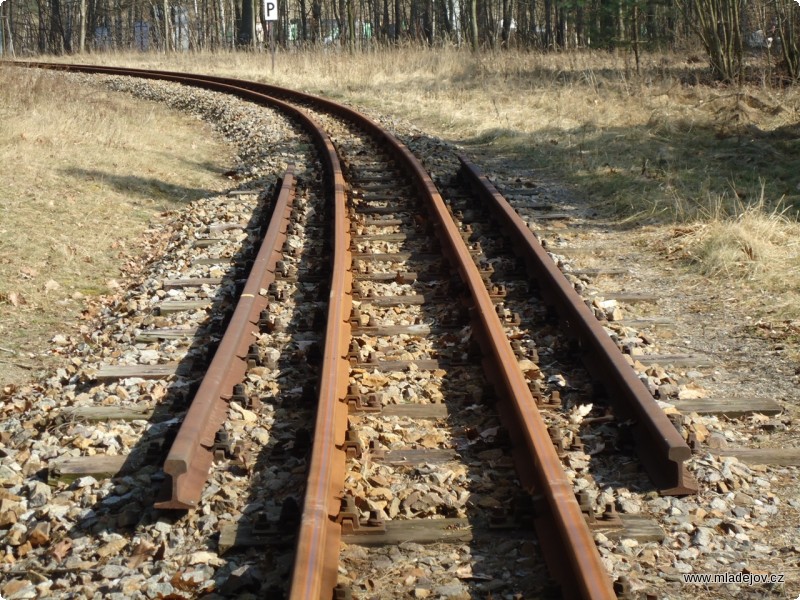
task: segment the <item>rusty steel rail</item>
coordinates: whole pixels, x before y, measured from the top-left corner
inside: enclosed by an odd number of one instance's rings
[[[482,279],[459,232],[434,184],[419,162],[402,143],[371,120],[340,104],[268,85],[215,77],[207,78],[170,73],[65,65],[56,68],[167,79],[227,91],[246,97],[244,89],[268,95],[270,103],[282,105],[275,97],[311,103],[356,124],[388,147],[397,159],[412,175],[416,188],[426,201],[445,252],[455,265],[469,293],[469,303],[476,334],[481,343],[489,377],[495,386],[504,420],[512,433],[520,476],[537,501],[538,513],[534,520],[549,568],[560,584],[566,598],[609,600],[616,597],[593,540],[560,462]],[[344,454],[341,449],[346,423],[346,406],[343,401],[346,392],[348,372],[346,358],[349,335],[352,275],[348,254],[349,236],[345,212],[345,184],[332,145],[328,139],[321,152],[334,188],[335,238],[334,261],[320,394],[308,486],[305,498],[290,597],[294,599],[314,600],[331,597],[337,576],[338,551],[341,529],[334,521],[344,481]]]
[[[697,484],[688,473],[684,463],[691,455],[689,447],[658,405],[580,296],[563,275],[524,221],[484,175],[464,157],[460,156],[461,172],[486,204],[507,235],[512,238],[515,251],[525,260],[528,271],[537,281],[545,301],[557,310],[568,335],[578,341],[587,368],[605,387],[616,414],[621,420],[630,420],[638,454],[649,476],[662,495],[683,495],[697,493]]]
[[[259,292],[274,281],[276,264],[281,257],[295,192],[294,166],[290,166],[283,177],[269,225],[231,319],[172,445],[164,464],[164,470],[171,480],[171,497],[155,504],[158,509],[192,509],[198,505],[213,459],[213,447],[216,433],[227,418],[228,404],[233,386],[242,382],[246,373],[248,349],[258,328],[259,314],[268,306],[268,299]]]
[[[341,527],[335,519],[340,509],[345,477],[345,453],[343,449],[347,427],[348,408],[345,402],[349,380],[349,363],[347,359],[351,330],[349,319],[352,306],[352,262],[350,250],[350,229],[346,209],[346,188],[342,168],[332,140],[319,128],[317,134],[326,140],[323,158],[331,180],[334,225],[332,272],[319,395],[312,450],[289,598],[293,600],[311,600],[332,598],[337,581]]]

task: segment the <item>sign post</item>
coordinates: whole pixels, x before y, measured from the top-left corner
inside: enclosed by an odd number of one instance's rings
[[[264,19],[268,22],[269,28],[270,44],[271,52],[272,72],[274,76],[275,62],[275,40],[274,33],[275,23],[278,19],[278,0],[263,0],[263,7]]]

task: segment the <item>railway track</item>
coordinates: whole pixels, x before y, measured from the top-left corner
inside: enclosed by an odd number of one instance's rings
[[[486,571],[477,571],[462,555],[453,566],[470,585],[458,590],[534,597],[551,593],[530,561],[542,554],[558,592],[568,598],[610,598],[616,595],[593,541],[592,528],[609,532],[625,526],[610,508],[602,517],[597,495],[578,495],[561,462],[581,457],[583,447],[565,408],[574,410],[593,401],[571,389],[565,406],[561,406],[563,386],[549,375],[540,358],[553,352],[543,343],[542,326],[558,314],[574,352],[583,355],[593,378],[601,381],[616,418],[627,421],[638,455],[658,491],[681,496],[697,490],[683,466],[691,451],[589,310],[558,271],[533,234],[475,167],[464,161],[462,182],[445,200],[410,151],[374,123],[339,105],[270,86],[227,79],[59,64],[71,70],[164,79],[229,93],[285,111],[312,140],[317,152],[300,203],[293,205],[295,173],[289,170],[262,212],[269,215],[251,273],[243,285],[226,331],[164,459],[168,495],[155,503],[160,509],[194,509],[202,504],[213,456],[259,480],[258,467],[284,460],[293,472],[271,499],[253,493],[261,507],[222,529],[220,543],[227,547],[273,547],[276,563],[291,564],[289,582],[276,579],[271,585],[294,598],[345,597],[399,597],[411,587],[423,597],[432,590],[426,572],[415,563],[415,543],[467,546],[462,554],[490,554],[490,547],[502,543],[523,574],[514,577],[505,564],[485,560]],[[269,399],[272,420],[286,418],[278,443],[224,420],[261,422],[257,411]],[[169,282],[178,289],[221,284],[209,277]],[[175,332],[154,328],[143,332],[142,340],[165,340]],[[387,569],[387,545],[397,575],[376,580],[375,574]],[[200,247],[219,242],[210,231]],[[531,289],[540,289],[541,301],[530,301]],[[502,531],[514,531],[508,544]]]

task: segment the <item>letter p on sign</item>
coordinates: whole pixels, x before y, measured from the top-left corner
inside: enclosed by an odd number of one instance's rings
[[[278,9],[277,0],[264,0],[264,10],[265,20],[270,21],[274,21],[278,19]]]

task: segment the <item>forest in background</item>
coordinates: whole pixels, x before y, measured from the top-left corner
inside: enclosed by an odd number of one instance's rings
[[[5,0],[0,6],[0,48],[4,57],[137,50],[145,52],[255,50],[274,42],[279,48],[287,50],[320,47],[361,52],[394,45],[465,46],[477,52],[489,49],[527,49],[543,51],[565,51],[575,49],[625,50],[635,56],[638,65],[640,52],[663,50],[693,52],[695,48],[704,47],[712,76],[722,81],[741,83],[747,76],[748,57],[765,55],[773,79],[782,84],[800,80],[800,0],[277,0],[276,21],[266,21],[266,0]]]

